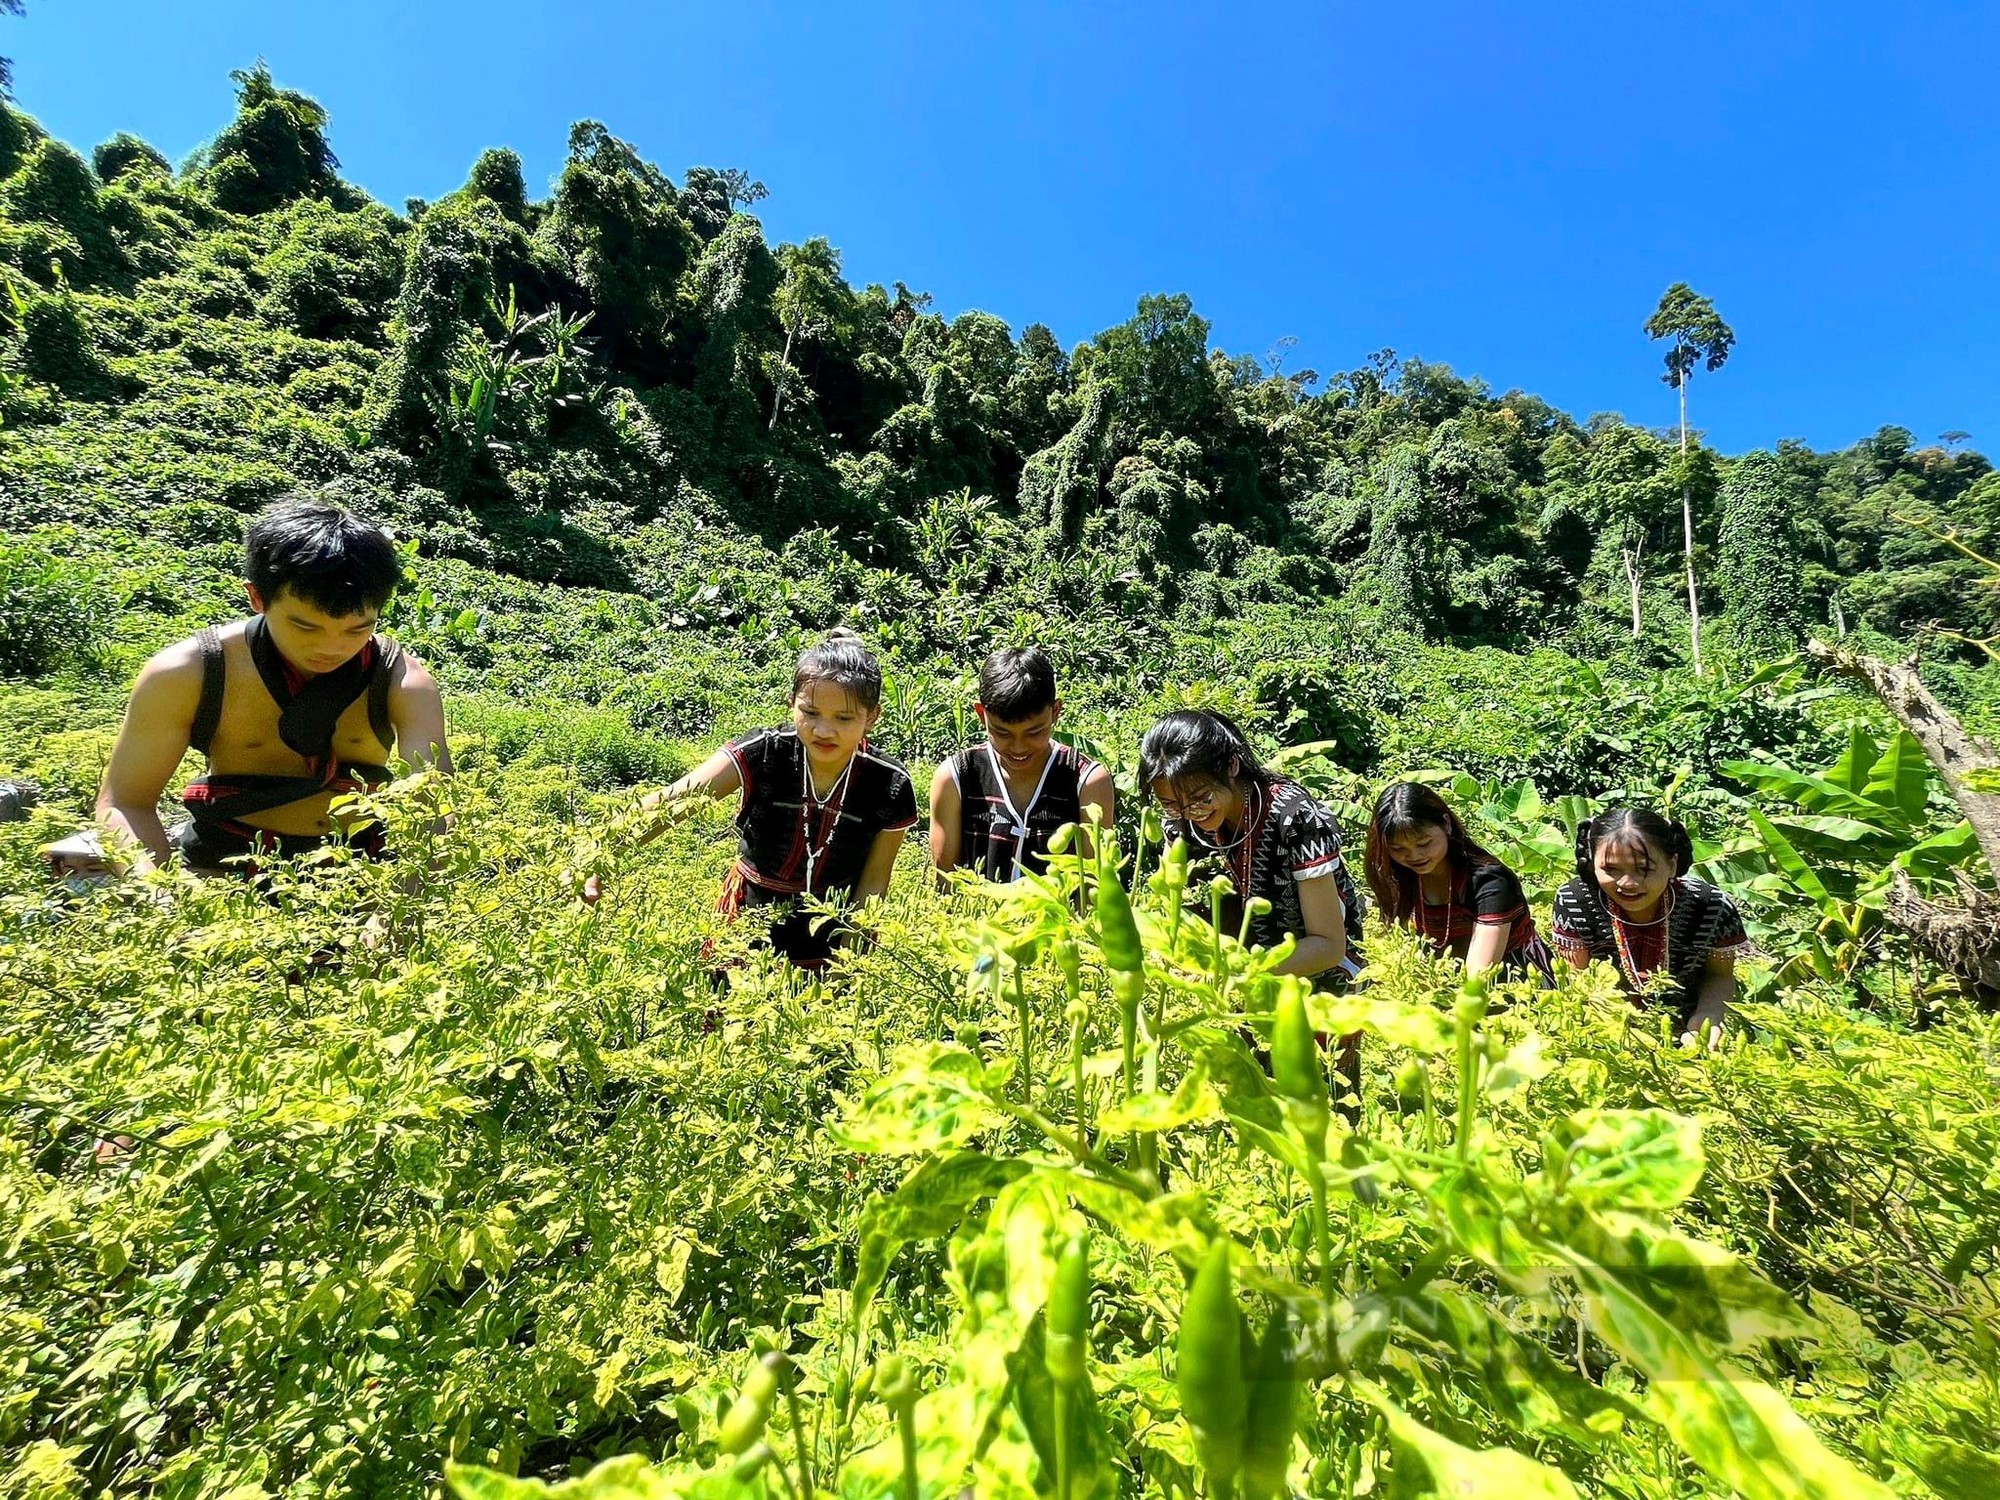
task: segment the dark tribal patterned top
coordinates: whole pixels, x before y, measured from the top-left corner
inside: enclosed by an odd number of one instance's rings
[[[1699,878],[1677,877],[1667,889],[1662,915],[1645,924],[1629,922],[1614,912],[1595,887],[1575,877],[1558,890],[1549,937],[1558,951],[1573,959],[1615,961],[1626,989],[1638,992],[1657,975],[1666,975],[1665,1002],[1673,1005],[1683,1026],[1694,1009],[1703,968],[1712,955],[1740,956],[1754,951],[1738,911],[1726,894]]]
[[[946,769],[960,793],[960,864],[1003,884],[1017,878],[1024,868],[1039,873],[1047,869],[1049,839],[1060,826],[1082,821],[1080,790],[1084,781],[1097,770],[1097,763],[1073,748],[1059,743],[1052,746],[1041,780],[1024,809],[1016,807],[1008,790],[1004,771],[989,743],[959,751],[946,762]]]
[[[742,779],[742,802],[736,821],[740,854],[723,892],[722,909],[731,914],[809,892],[830,899],[853,892],[879,833],[911,827],[919,820],[911,780],[901,763],[875,752],[865,741],[823,800],[814,794],[806,751],[793,727],[753,731],[725,745]],[[772,929],[773,946],[802,966],[818,967],[832,951],[831,934],[812,931],[810,917],[797,911],[780,919]]]
[[[1243,825],[1236,838],[1218,845],[1187,823],[1168,820],[1167,837],[1186,839],[1193,857],[1219,863],[1236,890],[1223,904],[1224,928],[1233,933],[1241,928],[1244,897],[1262,897],[1270,902],[1270,910],[1250,923],[1248,938],[1253,945],[1274,946],[1288,936],[1306,933],[1298,883],[1330,874],[1335,879],[1344,912],[1347,955],[1338,969],[1350,977],[1360,970],[1361,901],[1342,854],[1342,836],[1332,813],[1292,780],[1273,777],[1267,785],[1249,785]]]

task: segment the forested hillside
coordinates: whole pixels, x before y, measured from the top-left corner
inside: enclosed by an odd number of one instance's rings
[[[1326,375],[1211,349],[1207,325],[1184,296],[1145,295],[1134,316],[1065,351],[1048,329],[969,311],[947,322],[919,291],[849,286],[828,238],[771,247],[752,212],[764,189],[741,171],[692,167],[676,182],[594,122],[579,124],[550,195],[533,199],[513,152],[488,151],[452,196],[391,211],[341,181],[324,109],[257,70],[239,76],[239,114],[177,171],[143,142],[121,136],[85,157],[12,109],[0,118],[0,260],[10,276],[0,511],[14,536],[89,518],[179,553],[231,540],[240,514],[298,482],[337,479],[438,556],[502,577],[643,595],[675,629],[757,624],[780,635],[849,613],[896,621],[911,650],[974,654],[1021,613],[1108,615],[1154,639],[1265,607],[1345,601],[1412,635],[1662,666],[1686,658],[1677,453],[1669,435],[1610,414],[1580,418],[1388,350]],[[1978,453],[1887,429],[1837,455],[1786,443],[1739,463],[1696,446],[1687,463],[1706,606],[1782,639],[1805,627],[1993,631],[1993,593],[1968,586],[1974,563],[1898,516],[1984,544],[2000,526],[2000,480]],[[1639,332],[1634,308],[1632,360],[1657,359]],[[1626,562],[1638,571],[1638,638]],[[1729,399],[1722,379],[1694,401]]]
[[[2000,1488],[1994,995],[1920,939],[1897,902],[1991,900],[1960,777],[1948,788],[1884,705],[1798,657],[1808,634],[1903,659],[1977,732],[2000,727],[1999,474],[1956,433],[1719,455],[1697,433],[1728,372],[1697,374],[1685,458],[1665,383],[1656,413],[1576,415],[1385,349],[1338,373],[1218,350],[1187,297],[1161,293],[1075,347],[903,286],[850,286],[833,239],[767,244],[747,169],[664,171],[590,121],[542,198],[511,150],[488,150],[449,197],[388,208],[342,180],[325,109],[257,68],[237,76],[237,115],[178,167],[127,135],[82,152],[0,102],[0,775],[15,784],[0,848],[0,1499],[518,1496],[615,1462],[568,1497],[1442,1495],[1989,1500]],[[1365,989],[1320,995],[1188,913],[1186,875],[1138,813],[1135,743],[1155,714],[1188,704],[1224,707],[1358,839],[1375,790],[1398,775],[1439,786],[1545,913],[1591,807],[1616,796],[1668,807],[1692,826],[1695,866],[1739,902],[1755,942],[1725,1046],[1697,1056],[1619,993],[1607,968],[1491,987],[1371,919]],[[159,645],[240,612],[243,526],[272,497],[326,483],[398,533],[409,570],[386,623],[442,681],[459,774],[413,776],[372,803],[404,861],[279,869],[262,893],[175,873],[54,897],[36,849],[88,817],[132,672]],[[862,632],[888,669],[878,744],[919,773],[978,734],[970,684],[988,648],[1034,641],[1057,661],[1070,730],[1116,774],[1121,841],[1012,891],[938,891],[914,848],[829,979],[804,985],[712,912],[729,840],[719,810],[634,847],[627,788],[672,779],[729,734],[780,720],[799,649],[838,622]],[[1362,1035],[1364,1094],[1354,1120],[1330,1116],[1313,1033]],[[1691,504],[1707,671],[1691,670],[1682,496]],[[1633,308],[1632,361],[1665,367]]]

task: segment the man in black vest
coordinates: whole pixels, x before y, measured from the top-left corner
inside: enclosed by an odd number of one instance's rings
[[[254,874],[259,858],[290,857],[339,840],[379,856],[380,829],[344,827],[331,808],[337,797],[386,782],[392,752],[412,766],[450,770],[441,695],[428,669],[374,629],[400,578],[401,562],[387,533],[328,499],[301,492],[275,502],[253,519],[245,538],[246,591],[253,615],[168,646],[149,660],[136,682],[97,802],[97,818],[108,833],[108,858],[143,871],[166,864],[176,852],[197,872]],[[169,832],[159,813],[160,798],[190,746],[206,756],[209,771],[182,792],[190,820]]]

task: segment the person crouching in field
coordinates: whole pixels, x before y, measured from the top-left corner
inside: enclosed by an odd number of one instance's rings
[[[166,865],[175,853],[198,873],[255,875],[259,859],[292,857],[341,840],[376,858],[383,854],[379,824],[344,827],[330,808],[335,798],[387,782],[392,751],[414,767],[450,768],[441,695],[428,669],[374,629],[401,576],[401,562],[387,533],[332,501],[302,492],[275,502],[251,520],[243,555],[250,618],[199,632],[157,653],[138,675],[97,802],[97,818],[111,836],[105,859],[143,871]],[[207,772],[181,794],[190,820],[169,831],[160,819],[159,799],[190,746],[207,758]]]
[[[1377,906],[1388,921],[1414,929],[1441,954],[1461,959],[1469,976],[1498,967],[1519,978],[1531,974],[1552,980],[1550,956],[1538,934],[1517,876],[1498,858],[1474,841],[1452,808],[1430,787],[1403,781],[1387,787],[1377,800],[1368,829],[1364,871]]]
[[[1159,804],[1169,839],[1186,839],[1194,858],[1219,860],[1234,890],[1222,904],[1223,931],[1241,932],[1246,901],[1262,897],[1270,907],[1249,921],[1247,937],[1252,946],[1274,947],[1290,936],[1296,945],[1278,972],[1312,977],[1321,989],[1343,988],[1360,970],[1361,903],[1342,855],[1342,837],[1333,813],[1293,781],[1266,770],[1238,726],[1219,713],[1185,709],[1166,715],[1145,734],[1140,751],[1140,784]],[[1339,1068],[1348,1088],[1359,1098],[1359,1036],[1341,1038]]]
[[[1045,871],[1050,837],[1065,824],[1088,825],[1092,808],[1106,828],[1114,822],[1114,792],[1110,774],[1094,760],[1050,738],[1062,710],[1052,666],[1041,649],[996,649],[982,664],[975,712],[988,733],[988,742],[957,752],[938,767],[931,789],[930,850],[939,872],[965,866],[998,883],[1012,882],[1024,871]]]
[[[718,909],[732,919],[746,911],[773,907],[770,945],[802,970],[819,971],[830,958],[840,934],[797,904],[801,895],[861,905],[886,893],[905,832],[919,820],[911,780],[902,764],[873,750],[866,736],[880,716],[882,669],[861,639],[851,631],[837,630],[801,655],[795,669],[788,726],[753,731],[730,741],[683,778],[642,801],[642,809],[666,811],[687,798],[742,795],[736,826],[739,856],[726,879]],[[641,844],[660,834],[671,820],[655,818],[640,836]],[[585,884],[585,900],[598,900],[603,887],[595,875]]]
[[[1622,983],[1640,1005],[1652,994],[1674,1007],[1678,1032],[1683,1044],[1696,1045],[1706,1029],[1711,1047],[1719,1044],[1727,1008],[1736,993],[1735,959],[1753,949],[1738,912],[1728,895],[1690,874],[1693,847],[1685,826],[1650,810],[1620,807],[1583,822],[1576,837],[1577,874],[1557,892],[1550,941],[1572,966],[1579,969],[1600,958],[1615,961]]]

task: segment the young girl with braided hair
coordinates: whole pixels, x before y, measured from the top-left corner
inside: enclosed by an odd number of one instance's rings
[[[666,828],[677,804],[689,799],[741,796],[736,822],[738,857],[725,879],[718,909],[731,919],[759,909],[771,919],[769,945],[803,971],[823,970],[848,929],[842,924],[818,920],[799,903],[804,895],[857,907],[886,893],[906,831],[919,820],[911,780],[902,763],[876,750],[866,737],[881,715],[882,673],[876,658],[858,635],[841,627],[801,655],[795,669],[788,723],[733,738],[680,780],[639,804],[648,821],[637,842],[646,843]],[[586,902],[599,899],[603,882],[592,875],[583,891]]]
[[[1576,842],[1577,872],[1557,893],[1551,930],[1552,945],[1579,970],[1594,960],[1612,960],[1635,1004],[1671,1004],[1682,1044],[1698,1044],[1706,1031],[1710,1047],[1718,1046],[1727,1009],[1736,992],[1735,959],[1753,950],[1739,913],[1727,894],[1690,874],[1694,855],[1686,826],[1645,808],[1617,807],[1580,824]]]

